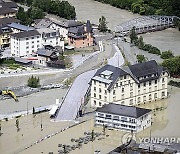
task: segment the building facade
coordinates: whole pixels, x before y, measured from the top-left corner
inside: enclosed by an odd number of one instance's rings
[[[81,26],[72,28],[69,29],[68,36],[68,42],[69,46],[72,46],[76,48],[81,48],[91,46],[93,45],[93,39],[92,26],[89,20],[88,20],[85,26]]]
[[[135,133],[137,133],[151,126],[151,110],[149,109],[140,108],[131,106],[120,105],[112,103],[108,104],[107,104],[100,108],[97,108],[95,114],[95,124],[109,127],[122,130],[131,132],[132,131]]]
[[[167,87],[168,80],[169,74],[167,70],[157,64],[156,61],[152,60],[153,61],[150,61],[129,66],[120,68],[109,65],[107,65],[98,70],[92,79],[90,85],[91,83],[91,105],[95,107],[100,107],[104,105],[105,104],[113,102],[117,104],[127,105],[131,106],[138,105],[142,103],[154,101],[160,99],[166,98],[168,96]]]
[[[0,49],[3,48],[9,47],[10,45],[10,35],[12,32],[12,30],[7,26],[0,26]]]
[[[37,49],[42,47],[41,39],[41,35],[38,31],[34,30],[30,31],[26,31],[14,34],[11,35],[11,55],[17,57],[29,56],[33,54],[37,51]]]

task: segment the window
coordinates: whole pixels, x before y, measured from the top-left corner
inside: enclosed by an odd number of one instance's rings
[[[26,38],[26,40],[29,40],[29,38]]]
[[[133,105],[133,99],[130,99],[130,105]]]
[[[151,100],[151,94],[149,94],[149,100]]]
[[[114,96],[113,99],[113,101],[116,101],[116,96]]]
[[[101,88],[99,88],[99,93],[101,93]]]
[[[99,102],[99,106],[103,105],[101,104],[103,103]]]
[[[26,46],[26,49],[29,49],[29,46]]]
[[[133,92],[131,92],[130,95],[130,97],[133,97]]]
[[[31,37],[31,39],[34,39],[34,37]]]
[[[162,84],[162,88],[164,89],[165,88],[165,84]]]
[[[37,43],[39,43],[39,40],[37,40]]]
[[[96,107],[96,101],[94,99],[94,104]]]
[[[107,97],[105,96],[104,95],[104,100],[107,101]]]
[[[155,84],[157,84],[157,80],[155,80]]]
[[[157,98],[157,93],[155,93],[154,96],[154,98]]]
[[[94,79],[94,83],[96,86],[96,81]]]
[[[162,95],[163,98],[165,96],[165,92],[163,90]]]
[[[101,99],[101,95],[99,95],[99,99]]]
[[[39,38],[39,36],[36,37]]]
[[[119,120],[119,116],[113,116],[113,120]]]
[[[39,48],[39,45],[37,45],[37,48]]]
[[[107,88],[107,84],[105,84],[105,88]]]
[[[155,86],[155,90],[157,90],[157,86]]]
[[[140,90],[138,90],[138,95],[140,95]]]
[[[124,92],[124,88],[122,88],[122,92]]]
[[[149,86],[151,86],[151,81],[149,81]]]
[[[29,54],[29,51],[26,51],[26,54]]]
[[[121,98],[124,99],[124,94],[122,94]]]
[[[94,96],[96,99],[96,94],[94,92]]]
[[[113,90],[113,94],[114,96],[116,92],[114,91],[116,90]]]
[[[149,92],[151,92],[151,87],[149,87]]]
[[[116,83],[116,87],[118,87],[118,83]]]
[[[94,91],[96,91],[96,87],[94,87]]]
[[[106,119],[111,119],[111,115],[110,114],[106,114],[106,118],[105,116]]]
[[[146,101],[146,96],[143,96],[143,101]]]
[[[126,75],[125,74],[124,79],[126,79]]]
[[[162,78],[162,82],[165,82],[165,80],[166,79]]]
[[[29,45],[29,42],[26,42],[26,45]]]
[[[146,87],[146,81],[144,84],[144,87]]]
[[[32,45],[32,48],[34,48],[34,45]]]
[[[100,113],[98,113],[98,117],[104,117],[104,114]]]
[[[30,42],[33,44],[34,44],[34,41]]]
[[[107,90],[105,90],[105,94],[107,94]]]
[[[138,102],[139,104],[141,100],[139,96],[138,98]]]

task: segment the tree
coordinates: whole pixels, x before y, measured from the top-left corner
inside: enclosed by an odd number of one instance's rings
[[[138,47],[139,49],[143,49],[144,45],[143,38],[141,35],[138,40]]]
[[[131,43],[135,43],[135,45],[138,39],[137,35],[135,31],[135,26],[131,29],[130,34],[130,39]]]
[[[106,32],[108,30],[107,25],[106,18],[103,16],[102,15],[100,19],[99,17],[99,23],[98,28],[100,32]]]
[[[28,85],[29,87],[36,88],[40,86],[40,81],[39,77],[37,78],[32,75],[28,80]]]
[[[174,76],[180,76],[180,56],[176,56],[174,57],[169,59],[165,59],[162,63],[162,66],[167,68],[171,75]]]
[[[138,55],[136,56],[138,63],[141,63],[146,61],[146,57],[143,55]]]
[[[174,56],[172,52],[173,51],[167,50],[169,51],[162,52],[161,57],[163,59],[167,59],[175,57]]]

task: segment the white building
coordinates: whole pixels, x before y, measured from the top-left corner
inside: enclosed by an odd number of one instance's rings
[[[37,31],[41,34],[42,42],[41,40],[42,46],[46,45],[50,45],[54,47],[57,46],[61,46],[64,51],[64,40],[60,37],[60,33],[57,31],[53,30],[49,28],[40,28],[42,29],[37,29]]]
[[[41,42],[41,35],[38,31],[34,30],[30,30],[32,31],[26,31],[18,33],[12,34],[11,37],[11,55],[16,57],[20,57],[27,56],[34,54],[37,50],[39,47],[40,49],[42,45]]]
[[[131,106],[120,105],[112,103],[108,104],[106,104],[102,107],[101,108],[97,108],[95,115],[95,124],[109,127],[126,131],[132,131],[136,133],[141,131],[151,126],[151,110],[149,109],[140,108]]]
[[[31,30],[18,33],[14,34],[11,35],[11,55],[17,57],[29,56],[35,54],[35,53],[37,50],[37,49],[41,48],[46,45],[55,46],[60,46],[64,51],[64,40],[62,40],[59,34],[59,32],[57,32],[51,29],[45,28],[46,29]]]
[[[91,83],[91,105],[95,107],[100,107],[105,104],[113,102],[113,103],[132,106],[134,105],[138,105],[141,103],[149,102],[168,97],[167,86],[169,74],[166,69],[165,69],[157,64],[155,60],[146,62],[120,68],[109,65],[107,65],[98,70],[92,79],[90,85]]]
[[[61,18],[62,19],[56,20],[52,20],[51,18],[51,20],[47,18],[41,20],[37,20],[36,24],[35,22],[35,28],[41,29],[42,28],[49,28],[54,30],[59,31],[60,35],[63,36],[64,39],[67,40],[68,40],[68,32],[69,28],[75,27],[82,26],[82,23],[79,22],[74,20],[69,20]]]

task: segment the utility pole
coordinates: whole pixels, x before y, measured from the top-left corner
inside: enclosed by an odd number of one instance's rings
[[[27,102],[27,116],[28,114],[28,100]]]
[[[42,114],[41,116],[41,124],[40,128],[41,126],[41,131],[43,131],[42,119]]]

